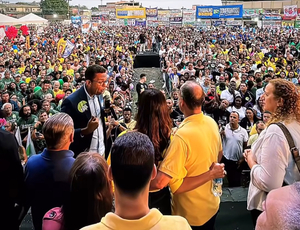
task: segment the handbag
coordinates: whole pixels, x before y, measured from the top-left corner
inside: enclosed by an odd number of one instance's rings
[[[63,230],[63,214],[60,207],[55,207],[50,210],[44,215],[42,225],[42,230]]]
[[[293,158],[295,162],[299,172],[300,174],[300,161],[299,150],[295,145],[294,141],[289,131],[284,124],[280,123],[272,123],[275,124],[281,129],[285,136],[289,145],[290,150]]]

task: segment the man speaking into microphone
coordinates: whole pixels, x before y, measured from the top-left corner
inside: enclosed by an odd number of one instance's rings
[[[88,67],[85,73],[85,77],[86,81],[84,85],[65,99],[62,104],[61,111],[70,115],[73,119],[75,132],[74,137],[74,141],[69,148],[74,152],[76,158],[81,152],[87,151],[96,152],[105,157],[105,144],[106,138],[105,131],[104,110],[101,104],[102,99],[102,95],[106,88],[108,80],[105,67],[97,65],[93,65]]]

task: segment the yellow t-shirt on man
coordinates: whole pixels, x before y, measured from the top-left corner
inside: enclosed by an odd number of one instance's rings
[[[107,214],[102,218],[100,223],[94,224],[83,228],[80,230],[120,230],[118,229],[127,230],[157,230],[161,229],[166,230],[192,230],[188,223],[183,217],[177,216],[165,216],[161,214],[159,210],[153,208],[147,215],[139,219],[133,220],[126,220],[111,212]]]
[[[193,177],[207,172],[212,164],[218,160],[218,155],[222,150],[222,142],[216,122],[211,118],[200,113],[187,117],[182,123],[175,134],[165,155],[164,158],[159,167],[160,171],[172,177],[169,185],[173,194],[172,203],[172,214],[181,216],[187,219],[191,226],[200,226],[204,224],[214,216],[219,209],[220,198],[213,195],[211,190],[212,186],[212,180],[199,187],[188,192],[178,194],[174,194],[182,184],[185,177]]]

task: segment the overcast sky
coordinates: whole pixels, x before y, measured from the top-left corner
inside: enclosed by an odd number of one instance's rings
[[[193,4],[194,5],[222,5],[220,0],[159,0],[161,1],[153,0],[143,0],[139,1],[143,6],[148,7],[153,7],[168,8],[173,8],[175,9],[183,7],[187,8],[191,8]],[[81,5],[85,5],[90,8],[91,7],[96,6],[96,7],[101,4],[101,0],[88,0],[84,1],[80,0],[72,0],[71,2],[70,0],[70,5],[76,5],[80,4]],[[15,2],[30,2],[30,0],[10,0],[8,1],[12,3]],[[115,2],[119,0],[114,1],[110,0],[103,0],[102,3],[105,4],[108,2]]]

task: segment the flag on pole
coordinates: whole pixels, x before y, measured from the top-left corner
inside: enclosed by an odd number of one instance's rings
[[[30,37],[28,34],[26,37],[26,49],[30,49]]]
[[[20,128],[18,126],[16,133],[15,132],[15,137],[19,146],[22,146],[22,140],[20,132]]]
[[[89,54],[86,54],[84,58],[85,62],[86,60],[87,66],[89,66],[90,60]]]
[[[32,141],[31,136],[30,127],[28,127],[27,143],[26,144],[26,153],[28,157],[32,157],[31,156],[36,154],[33,142]]]
[[[72,52],[75,46],[76,45],[71,42],[72,41],[67,40],[67,41],[64,52],[62,56],[64,58],[66,58],[71,55]]]

